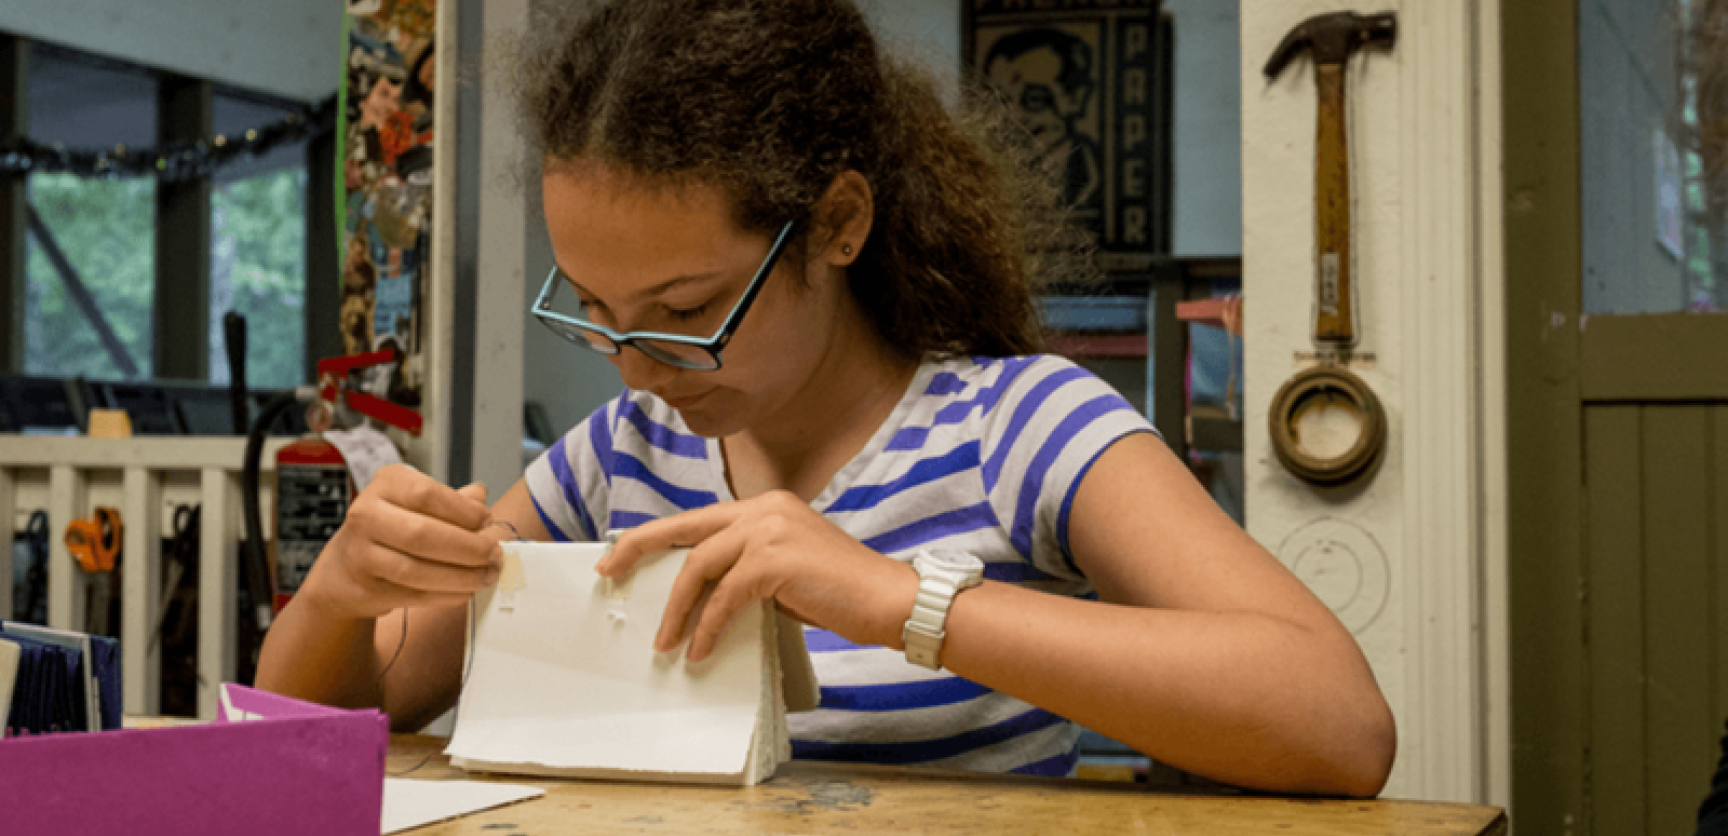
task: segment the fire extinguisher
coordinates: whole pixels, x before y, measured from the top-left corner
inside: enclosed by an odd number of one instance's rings
[[[254,590],[254,602],[270,601],[270,605],[260,607],[260,624],[266,626],[297,592],[318,555],[340,527],[356,490],[347,463],[339,450],[320,435],[335,426],[339,414],[350,412],[377,420],[418,436],[422,429],[422,417],[413,410],[358,390],[349,382],[351,374],[370,367],[398,362],[398,350],[388,348],[371,352],[320,360],[317,396],[306,413],[309,434],[281,448],[276,455],[275,572],[254,571],[250,575],[273,581],[271,590]],[[262,544],[256,465],[265,435],[280,414],[305,399],[304,392],[286,393],[264,407],[248,441],[246,482],[248,542]],[[261,547],[251,556],[258,567],[269,564]]]
[[[276,486],[274,612],[280,612],[300,586],[320,552],[341,525],[355,490],[346,462],[338,449],[315,434],[309,434],[279,449],[275,458]],[[321,411],[314,405],[313,413]]]

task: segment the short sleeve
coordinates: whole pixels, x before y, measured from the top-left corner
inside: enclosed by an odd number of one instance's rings
[[[1018,553],[1047,575],[1072,580],[1086,580],[1069,551],[1067,522],[1075,493],[1095,460],[1118,439],[1136,432],[1156,432],[1146,418],[1108,384],[1065,358],[1044,355],[1013,377],[996,409],[992,410],[984,434],[982,475],[988,500]]]
[[[597,541],[599,537],[596,521],[608,519],[608,503],[614,432],[619,400],[615,399],[597,410],[566,433],[528,467],[524,479],[536,510],[546,528],[556,541]]]

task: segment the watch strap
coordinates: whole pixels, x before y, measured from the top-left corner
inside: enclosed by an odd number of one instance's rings
[[[927,559],[915,559],[914,564],[920,575],[920,583],[911,613],[904,625],[902,635],[906,656],[909,662],[934,670],[940,670],[939,657],[946,634],[946,621],[954,598],[961,590],[980,584],[981,578],[977,568],[970,570]],[[976,558],[966,555],[965,560],[976,562]]]

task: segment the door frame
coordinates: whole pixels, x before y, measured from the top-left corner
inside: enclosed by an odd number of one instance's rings
[[[1503,122],[1507,415],[1507,515],[1512,806],[1521,827],[1534,832],[1589,832],[1583,790],[1585,704],[1582,625],[1582,405],[1578,371],[1578,322],[1581,302],[1581,238],[1576,0],[1507,0],[1502,7]]]

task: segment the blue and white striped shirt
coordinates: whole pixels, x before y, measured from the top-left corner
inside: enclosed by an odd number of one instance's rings
[[[921,546],[960,549],[985,560],[985,578],[1068,596],[1096,595],[1068,551],[1068,516],[1076,490],[1088,468],[1107,447],[1129,433],[1153,430],[1142,415],[1103,381],[1062,357],[958,358],[924,362],[890,418],[810,505],[874,551],[907,562]],[[822,694],[818,710],[789,716],[795,758],[921,765],[976,771],[1066,775],[1074,764],[1079,728],[1054,714],[949,673],[913,666],[897,650],[852,644],[828,630],[805,628]],[[675,411],[646,393],[626,391],[574,428],[527,470],[526,483],[547,530],[559,540],[591,540],[601,533],[731,499],[718,440],[693,436]]]

